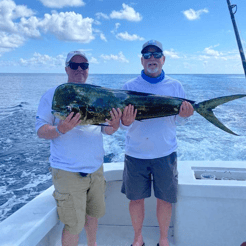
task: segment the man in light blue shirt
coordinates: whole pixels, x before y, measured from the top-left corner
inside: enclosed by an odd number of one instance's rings
[[[122,122],[121,129],[127,129],[125,153],[125,166],[124,166],[122,191],[130,201],[129,209],[135,234],[133,246],[140,246],[144,245],[142,233],[142,228],[144,217],[144,199],[151,196],[151,177],[153,177],[154,194],[157,199],[157,217],[159,224],[160,231],[159,246],[169,246],[167,237],[172,211],[172,203],[177,202],[177,187],[178,183],[177,162],[177,156],[176,151],[177,147],[176,130],[176,122],[184,123],[187,117],[191,116],[194,110],[190,102],[184,101],[181,106],[179,114],[174,116],[138,121],[134,121],[137,113],[132,104],[125,108],[121,121]],[[141,53],[142,53],[141,61],[143,68],[141,75],[125,84],[122,89],[166,96],[185,98],[184,90],[180,82],[165,75],[165,73],[162,69],[165,59],[163,52],[162,44],[155,40],[150,40],[143,45]]]

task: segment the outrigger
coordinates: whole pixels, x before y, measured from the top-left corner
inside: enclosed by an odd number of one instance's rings
[[[237,5],[235,4],[231,5],[230,0],[227,0],[227,2],[231,18],[235,34],[239,50],[239,51],[241,58],[244,71],[245,75],[246,78],[246,62],[244,53],[242,45],[239,34],[238,30],[234,16],[235,15],[237,11]],[[233,13],[233,8],[236,8],[236,9]]]

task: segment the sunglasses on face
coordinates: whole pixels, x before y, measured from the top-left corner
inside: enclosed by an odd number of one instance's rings
[[[148,53],[144,53],[141,55],[145,58],[143,59],[150,59],[153,54],[154,58],[157,58],[158,59],[162,57],[163,55],[163,53],[161,52],[146,52]]]
[[[88,69],[89,65],[89,63],[77,63],[71,62],[67,65],[73,70],[77,70],[80,65],[81,69],[85,70]]]

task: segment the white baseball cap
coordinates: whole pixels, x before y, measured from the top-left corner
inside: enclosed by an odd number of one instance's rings
[[[161,51],[162,52],[163,52],[163,48],[161,43],[158,41],[154,40],[151,40],[147,41],[147,42],[143,44],[142,48],[141,53],[143,53],[144,49],[149,46],[154,46],[160,49]]]
[[[84,57],[87,61],[88,63],[88,59],[85,54],[86,53],[84,53],[80,51],[72,51],[68,53],[67,56],[65,64],[65,66],[68,66],[69,63],[72,58],[77,55]]]

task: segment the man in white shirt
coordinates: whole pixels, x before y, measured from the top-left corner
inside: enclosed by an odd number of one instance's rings
[[[55,189],[53,195],[56,200],[59,218],[65,225],[62,236],[62,246],[78,246],[79,235],[84,226],[85,228],[87,235],[88,246],[96,246],[96,234],[98,222],[98,218],[102,217],[105,212],[105,203],[104,199],[105,187],[105,181],[103,173],[103,166],[104,154],[102,133],[110,135],[117,131],[122,113],[119,108],[110,110],[111,120],[106,120],[109,126],[92,126],[94,125],[79,126],[80,122],[80,114],[70,113],[64,121],[55,118],[51,111],[53,97],[56,87],[47,91],[41,98],[36,117],[36,127],[37,135],[42,138],[51,140],[50,145],[50,150],[51,154],[49,159],[52,170],[52,178]],[[65,69],[68,76],[68,83],[74,83],[85,84],[89,73],[89,65],[88,60],[85,54],[78,51],[73,51],[68,53],[65,65]]]
[[[140,122],[135,120],[137,110],[134,110],[134,106],[130,105],[126,107],[123,113],[121,121],[121,128],[127,130],[125,154],[125,166],[124,166],[122,191],[130,201],[129,208],[135,234],[133,246],[144,246],[142,232],[142,228],[144,217],[144,199],[151,196],[151,175],[153,179],[154,192],[157,199],[157,217],[159,224],[160,231],[159,246],[169,246],[167,237],[172,211],[172,203],[176,203],[177,199],[177,187],[178,183],[177,162],[177,156],[176,151],[177,147],[176,132],[176,122],[185,122],[187,117],[191,116],[195,110],[189,102],[184,101],[181,106],[179,114],[175,116],[144,120]],[[123,89],[128,90],[174,97],[185,98],[184,90],[180,82],[165,75],[164,71],[162,70],[165,60],[161,43],[155,40],[150,40],[143,45],[141,53],[142,53],[141,61],[143,68],[141,75],[125,84]]]

